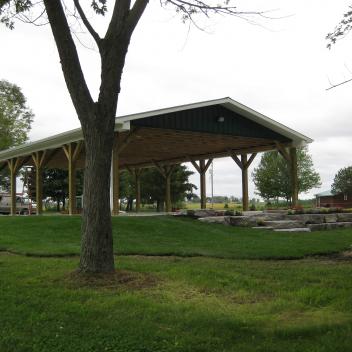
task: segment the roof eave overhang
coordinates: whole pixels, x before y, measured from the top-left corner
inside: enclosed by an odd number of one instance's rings
[[[37,141],[24,144],[20,146],[16,147],[0,152],[0,162],[5,161],[12,158],[29,155],[38,151],[46,150],[55,149],[59,148],[66,144],[83,140],[83,133],[81,127],[70,131],[59,134],[43,139]],[[129,130],[130,125],[129,122],[116,122],[115,127],[115,131],[122,131]]]

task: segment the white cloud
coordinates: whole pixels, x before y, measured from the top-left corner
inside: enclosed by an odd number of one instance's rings
[[[158,3],[151,3],[132,39],[123,76],[122,91],[119,99],[118,114],[122,114],[229,96],[315,139],[310,149],[316,166],[322,177],[324,189],[328,189],[337,170],[341,167],[352,164],[350,137],[352,133],[350,93],[352,89],[351,83],[329,91],[329,80],[335,83],[352,76],[348,68],[352,66],[351,37],[347,36],[330,51],[326,49],[325,35],[334,28],[348,7],[349,1],[343,0],[331,2],[275,0],[265,1],[251,1],[251,9],[279,9],[268,14],[272,16],[284,16],[279,20],[260,20],[261,26],[251,25],[239,19],[219,17],[205,24],[207,32],[187,28],[173,12],[160,9]],[[14,32],[1,28],[0,37],[2,48],[0,78],[4,78],[21,86],[36,116],[31,135],[33,140],[80,126],[62,76],[59,60],[49,26],[39,28],[18,23]],[[220,159],[215,161],[215,194],[241,195],[241,176],[238,168],[231,159]],[[93,95],[97,94],[99,83],[99,57],[97,52],[78,46],[86,76]],[[247,9],[248,1],[235,1],[239,8]],[[249,193],[253,195],[253,184]]]

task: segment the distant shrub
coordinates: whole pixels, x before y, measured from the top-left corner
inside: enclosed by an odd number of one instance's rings
[[[225,203],[224,205],[224,209],[228,209],[229,207],[228,203]]]
[[[233,210],[226,210],[224,213],[225,216],[234,216],[234,214],[235,214]]]
[[[255,204],[252,203],[249,208],[250,211],[255,211],[256,209],[256,208]]]

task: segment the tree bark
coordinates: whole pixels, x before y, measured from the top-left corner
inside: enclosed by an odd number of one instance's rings
[[[108,138],[107,133],[102,133],[96,129],[85,129],[86,161],[83,197],[85,200],[83,208],[82,235],[80,265],[80,270],[84,272],[110,272],[114,271],[113,241],[110,208],[110,194],[109,190],[110,182],[110,171],[114,131],[112,127]]]
[[[130,10],[130,1],[116,1],[110,23],[105,38],[100,38],[90,25],[81,8],[76,5],[85,25],[97,43],[101,59],[101,82],[98,101],[94,102],[87,86],[70,29],[61,0],[44,0],[46,10],[59,55],[66,84],[82,127],[84,139],[86,158],[83,197],[84,197],[83,212],[80,270],[84,272],[113,272],[114,266],[113,245],[109,190],[111,161],[113,145],[116,109],[120,90],[120,83],[128,47],[134,29],[143,13],[148,1],[144,0],[136,0]]]

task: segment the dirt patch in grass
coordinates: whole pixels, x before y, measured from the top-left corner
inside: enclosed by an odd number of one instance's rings
[[[124,270],[117,270],[112,273],[101,273],[97,274],[89,273],[83,273],[79,271],[75,271],[70,273],[64,277],[64,283],[70,288],[75,288],[73,289],[82,288],[107,289],[128,290],[139,290],[157,286],[160,280],[153,275],[145,273],[142,273]]]
[[[335,262],[351,262],[352,264],[352,250],[347,250],[340,252],[327,254],[323,255],[311,256],[310,258],[316,259],[320,261],[327,262],[327,263],[330,262],[330,263]]]

